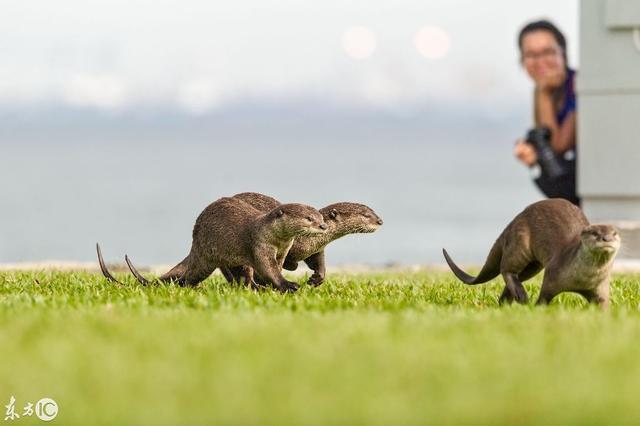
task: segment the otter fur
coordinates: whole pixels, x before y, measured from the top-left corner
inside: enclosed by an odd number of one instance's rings
[[[620,238],[615,228],[609,225],[591,225],[580,209],[568,201],[560,199],[549,199],[532,204],[514,218],[498,238],[491,249],[484,265],[478,275],[474,277],[466,273],[455,264],[445,249],[443,251],[444,257],[454,274],[464,283],[472,285],[484,283],[501,274],[506,284],[499,303],[516,301],[525,304],[529,299],[522,283],[545,269],[540,295],[537,304],[548,304],[560,292],[574,292],[583,296],[591,303],[595,303],[605,307],[609,305],[609,284],[613,261],[620,246]]]
[[[316,286],[320,285],[324,281],[326,269],[324,249],[329,243],[346,235],[356,233],[373,233],[383,224],[383,220],[369,207],[363,204],[348,202],[339,202],[327,206],[319,210],[327,226],[327,232],[316,235],[307,235],[296,237],[284,263],[284,269],[291,270],[296,270],[300,261],[304,261],[314,272],[307,283]],[[262,194],[250,192],[233,195],[260,210],[264,211],[275,208],[280,204],[278,200]],[[229,271],[236,281],[239,281],[240,270]]]
[[[306,235],[318,235],[326,232],[327,227],[320,213],[314,208],[301,204],[282,204],[264,213],[238,198],[225,197],[218,200],[207,206],[198,217],[194,226],[192,235],[193,239],[189,255],[181,262],[158,279],[163,282],[174,281],[181,285],[193,286],[204,280],[217,268],[225,269],[246,266],[244,278],[251,286],[256,284],[252,275],[254,270],[259,273],[261,278],[281,291],[296,291],[297,284],[286,280],[281,273],[282,265],[295,237]],[[125,256],[126,261],[135,277],[143,284],[148,282],[135,268],[129,258]],[[109,279],[114,278],[107,272],[98,247],[98,255],[103,273]]]

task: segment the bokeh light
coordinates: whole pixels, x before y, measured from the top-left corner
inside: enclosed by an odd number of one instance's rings
[[[362,26],[356,26],[358,27],[353,27],[345,31],[343,38],[343,47],[347,55],[355,59],[365,59],[371,56],[374,52],[377,46],[375,34],[367,28]]]
[[[415,46],[420,54],[429,59],[439,59],[445,56],[449,52],[451,45],[450,38],[447,32],[441,28],[436,26],[426,26],[419,30],[415,37]]]

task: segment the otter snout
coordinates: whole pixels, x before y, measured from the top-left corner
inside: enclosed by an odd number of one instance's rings
[[[379,225],[383,225],[383,220],[380,218],[379,217],[376,223]]]
[[[607,225],[588,225],[582,232],[581,238],[584,244],[591,250],[597,252],[606,252],[613,255],[620,247],[620,237],[617,231],[613,226]]]

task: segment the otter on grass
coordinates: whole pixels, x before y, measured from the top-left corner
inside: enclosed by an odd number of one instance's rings
[[[540,295],[537,304],[548,304],[560,292],[576,292],[591,302],[606,308],[609,304],[609,285],[612,266],[616,254],[620,246],[620,238],[615,228],[610,225],[590,225],[581,210],[570,202],[560,199],[549,199],[532,204],[514,218],[498,238],[491,249],[486,261],[477,277],[467,274],[455,264],[444,248],[444,257],[454,274],[464,283],[472,285],[484,283],[501,274],[506,284],[500,299],[500,303],[516,301],[520,303],[527,303],[528,296],[522,284],[545,268]]]
[[[304,261],[314,272],[307,283],[316,286],[320,285],[324,280],[326,270],[324,249],[329,243],[346,235],[356,233],[371,233],[376,231],[383,223],[382,219],[369,207],[362,204],[347,202],[340,202],[325,207],[319,210],[327,226],[327,232],[316,235],[307,235],[296,237],[292,246],[287,255],[283,267],[288,270],[296,270],[300,261]],[[277,207],[281,203],[273,198],[259,193],[247,192],[234,195],[233,198],[239,198],[258,209],[264,211]],[[231,280],[239,281],[243,271],[237,268],[230,271],[222,271],[226,275],[231,275]]]
[[[181,262],[157,280],[165,282],[174,281],[181,285],[193,286],[204,280],[217,268],[226,269],[245,266],[243,279],[252,286],[256,286],[253,276],[254,269],[261,278],[281,291],[295,291],[298,287],[296,283],[287,280],[280,274],[285,258],[296,236],[324,234],[327,228],[320,213],[312,207],[300,204],[282,204],[264,213],[238,198],[221,198],[208,206],[198,217],[193,229],[193,241],[189,255]],[[124,257],[133,275],[143,284],[149,283],[134,267],[128,256]],[[102,272],[107,279],[115,280],[105,266],[99,247],[97,245],[98,257]]]

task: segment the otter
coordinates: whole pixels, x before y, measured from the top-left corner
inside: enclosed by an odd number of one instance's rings
[[[157,279],[163,282],[174,281],[181,285],[192,286],[196,285],[205,279],[217,268],[225,269],[245,266],[243,279],[252,286],[256,286],[253,276],[254,269],[265,280],[282,292],[298,290],[297,284],[286,280],[281,273],[282,265],[295,237],[306,235],[318,235],[326,232],[327,227],[320,213],[314,208],[301,204],[282,204],[266,212],[257,209],[240,199],[225,197],[214,202],[204,209],[198,217],[194,226],[192,246],[189,254],[182,262]],[[134,276],[143,284],[150,282],[142,276],[133,265],[128,256],[124,257]],[[113,279],[104,264],[100,250],[97,245],[99,262],[104,276],[108,279]]]
[[[550,199],[531,204],[513,219],[498,238],[491,249],[485,263],[478,276],[474,277],[466,273],[455,264],[444,248],[443,253],[446,261],[456,277],[465,283],[472,285],[484,283],[501,274],[506,284],[498,302],[509,302],[527,303],[528,295],[522,284],[545,268],[540,295],[537,301],[538,305],[548,304],[557,295],[562,292],[574,292],[580,294],[590,302],[606,308],[609,304],[609,284],[613,261],[620,246],[620,238],[615,228],[610,225],[591,225],[580,209],[568,201],[561,199]]]
[[[304,261],[314,272],[307,282],[311,285],[317,286],[323,283],[326,269],[324,249],[329,243],[346,235],[356,233],[373,233],[383,224],[383,220],[368,206],[361,204],[349,202],[339,202],[327,206],[319,210],[328,228],[326,233],[319,235],[309,235],[296,237],[283,265],[286,270],[296,270],[300,261]],[[279,205],[279,201],[273,198],[259,193],[247,192],[233,195],[262,211],[272,209]],[[223,271],[226,277],[232,275],[232,280],[239,281],[243,270],[237,269],[230,271]]]

